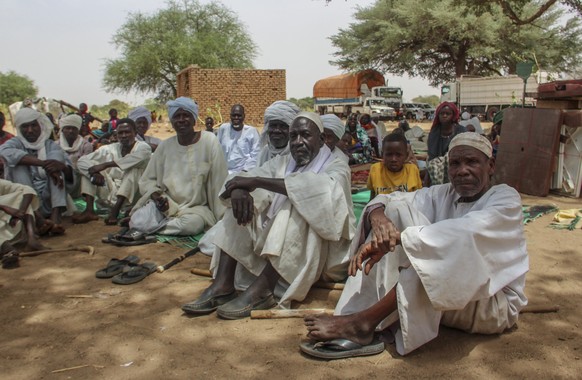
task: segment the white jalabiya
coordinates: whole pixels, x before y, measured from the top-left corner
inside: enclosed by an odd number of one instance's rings
[[[140,191],[143,195],[136,205],[134,210],[144,205],[154,192],[159,192],[169,200],[169,209],[165,214],[170,218],[165,228],[158,233],[174,235],[191,235],[199,233],[204,229],[212,226],[221,219],[225,209],[224,205],[219,200],[219,191],[224,183],[227,173],[226,164],[222,150],[215,136],[211,132],[202,131],[200,140],[194,144],[185,146],[179,144],[176,136],[164,140],[158,147],[139,182]]]
[[[147,143],[136,141],[131,151],[123,157],[120,143],[114,143],[102,146],[94,152],[79,158],[77,165],[79,171],[82,175],[81,182],[81,192],[94,197],[97,195],[102,199],[107,200],[110,204],[114,204],[117,200],[117,196],[122,196],[126,198],[129,203],[133,203],[135,197],[139,192],[139,186],[138,182],[149,161],[152,154],[151,148]],[[100,172],[106,178],[106,186],[102,187],[97,187],[90,182],[90,175],[88,171],[90,167],[100,164],[113,161],[120,167],[113,167]]]
[[[33,195],[33,199],[25,213],[29,215],[34,215],[34,211],[39,207],[39,200],[36,191],[31,187],[11,182],[6,180],[0,179],[0,205],[8,206],[19,210],[24,195],[29,194]],[[23,230],[24,225],[23,222],[18,222],[13,228],[9,224],[11,216],[1,211],[0,212],[0,244],[6,241],[11,241],[18,240]]]
[[[392,253],[387,253],[367,276],[361,273],[349,278],[335,311],[339,315],[352,314],[365,309],[376,303],[396,285],[398,309],[379,325],[382,330],[400,319],[400,327],[396,334],[396,349],[403,356],[437,337],[440,324],[470,332],[488,334],[500,333],[517,323],[519,311],[528,303],[524,293],[525,275],[528,270],[528,258],[523,230],[520,196],[514,189],[506,185],[495,185],[477,201],[472,203],[462,203],[450,183],[421,189],[413,193],[396,192],[389,195],[379,195],[369,204],[364,212],[351,248],[352,256],[365,238],[364,226],[369,208],[382,203],[386,208],[386,214],[402,232],[401,237],[402,244]]]
[[[260,137],[256,128],[245,124],[240,131],[236,131],[229,122],[220,126],[217,135],[219,142],[222,147],[227,163],[229,174],[243,171],[247,171],[257,166],[257,160],[260,150]]]
[[[292,301],[302,301],[313,284],[323,275],[326,280],[338,281],[346,277],[349,243],[353,236],[355,225],[350,187],[350,170],[346,163],[331,155],[325,145],[319,153],[327,151],[328,161],[318,174],[308,170],[286,174],[292,155],[278,156],[268,161],[262,166],[237,175],[246,176],[284,179],[287,195],[278,207],[278,211],[272,219],[267,218],[274,197],[273,193],[259,188],[253,192],[255,215],[251,223],[246,226],[239,226],[230,208],[226,212],[221,222],[217,224],[214,242],[216,248],[210,268],[215,269],[218,265],[221,248],[254,276],[259,276],[269,261],[280,275],[286,289],[281,293],[280,307],[290,307]]]

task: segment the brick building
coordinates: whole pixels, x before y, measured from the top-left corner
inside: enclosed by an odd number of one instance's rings
[[[177,74],[177,90],[178,96],[185,96],[194,99],[200,107],[200,116],[202,120],[209,115],[214,117],[217,124],[220,120],[218,113],[222,116],[223,122],[228,122],[230,118],[230,109],[233,104],[241,103],[245,108],[246,117],[244,123],[258,127],[263,127],[263,121],[264,111],[273,101],[286,99],[286,70],[225,69],[204,69],[191,65]]]

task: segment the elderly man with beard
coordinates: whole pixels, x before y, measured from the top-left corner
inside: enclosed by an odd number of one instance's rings
[[[73,170],[63,150],[53,141],[49,139],[53,129],[53,125],[47,117],[41,113],[30,108],[22,108],[15,114],[15,122],[17,137],[9,140],[0,147],[0,155],[6,164],[5,171],[5,176],[7,180],[34,188],[40,200],[40,207],[35,214],[40,228],[39,233],[63,234],[65,230],[62,224],[62,213],[67,209],[65,183],[73,184],[74,179]],[[45,221],[46,216],[51,218]]]
[[[170,235],[195,235],[211,227],[222,218],[225,208],[218,198],[220,189],[227,175],[226,163],[219,143],[213,133],[205,131],[195,131],[194,127],[198,116],[198,106],[191,98],[180,97],[167,103],[168,113],[172,126],[176,132],[176,136],[168,138],[161,143],[149,163],[139,183],[142,198],[138,201],[132,212],[130,227],[144,234],[155,232]],[[146,207],[153,207],[164,215],[163,224],[152,227],[145,227],[138,217]]]
[[[263,165],[228,180],[221,191],[221,198],[229,207],[219,225],[220,230],[214,240],[215,250],[211,267],[215,270],[215,281],[193,302],[181,307],[188,314],[206,314],[218,309],[218,316],[227,319],[243,318],[250,315],[251,310],[271,308],[279,303],[281,307],[290,307],[291,301],[302,301],[311,287],[322,275],[329,280],[340,280],[346,277],[347,251],[354,229],[355,219],[351,210],[350,171],[346,163],[336,158],[324,143],[323,126],[317,113],[300,112],[292,123],[289,132],[290,155],[280,155],[268,161]],[[237,297],[235,286],[244,289],[235,282],[237,263],[253,275],[253,282]],[[275,300],[274,293],[280,300]]]
[[[289,126],[298,113],[301,111],[298,106],[291,102],[287,101],[276,101],[265,110],[264,119],[264,128],[261,137],[261,144],[262,148],[258,156],[257,166],[260,166],[277,155],[284,155],[289,154]]]
[[[145,135],[149,129],[152,122],[152,113],[146,107],[140,106],[131,110],[128,115],[128,118],[132,119],[135,123],[137,132],[136,136],[136,140],[145,142],[149,144],[153,153],[155,151],[162,140],[158,138],[151,136]]]
[[[469,132],[459,134],[450,141],[448,172],[450,183],[421,189],[413,193],[395,192],[388,195],[379,195],[366,207],[351,248],[350,276],[335,311],[335,316],[319,315],[305,317],[309,338],[317,342],[302,342],[301,349],[309,355],[330,359],[375,354],[384,351],[384,344],[375,337],[375,331],[394,332],[397,352],[404,356],[438,336],[440,324],[473,333],[498,334],[515,325],[520,311],[528,303],[524,291],[528,260],[523,229],[520,195],[506,184],[492,185],[490,180],[495,168],[491,145],[485,137]]]
[[[260,139],[258,132],[254,127],[244,124],[245,114],[244,108],[241,104],[232,105],[230,116],[232,122],[222,124],[219,128],[217,134],[218,139],[222,147],[227,163],[229,174],[247,171],[257,166],[257,159],[260,151],[260,147],[259,143]]]
[[[94,152],[82,157],[78,161],[78,169],[81,174],[81,193],[87,198],[87,207],[84,212],[73,216],[73,223],[85,223],[98,219],[94,209],[94,200],[97,195],[111,206],[109,214],[104,224],[111,225],[117,224],[119,213],[124,203],[133,204],[135,198],[139,193],[138,182],[151,156],[151,148],[146,142],[136,141],[136,126],[133,120],[126,118],[117,120],[117,134],[119,142],[102,146]]]

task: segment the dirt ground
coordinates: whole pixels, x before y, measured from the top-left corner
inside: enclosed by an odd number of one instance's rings
[[[301,354],[297,345],[306,334],[301,319],[223,321],[213,314],[191,319],[181,312],[180,305],[196,298],[209,283],[209,279],[190,274],[190,268],[207,268],[210,259],[199,255],[192,257],[163,273],[154,273],[140,283],[127,286],[114,285],[108,280],[95,279],[94,273],[114,257],[121,258],[131,254],[162,265],[186,250],[159,243],[138,247],[115,247],[101,243],[101,237],[118,230],[99,221],[84,225],[69,225],[65,236],[45,239],[44,243],[54,248],[90,244],[97,250],[93,256],[81,252],[55,253],[22,259],[20,269],[0,270],[0,379],[62,379],[85,378],[128,379],[188,378],[326,378],[476,378],[580,378],[582,349],[580,293],[582,289],[582,231],[555,230],[548,227],[553,215],[546,215],[525,226],[530,262],[526,291],[531,306],[559,306],[558,313],[522,314],[516,329],[499,336],[472,335],[443,327],[438,338],[405,357],[398,356],[392,344],[381,355],[335,361],[314,360]],[[315,289],[301,307],[333,308],[340,291]],[[523,204],[555,204],[564,209],[581,207],[581,200],[554,196],[540,198],[523,195]]]

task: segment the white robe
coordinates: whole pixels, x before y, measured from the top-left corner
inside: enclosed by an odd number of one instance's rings
[[[256,167],[258,157],[260,150],[260,137],[256,128],[245,124],[241,130],[237,131],[233,129],[230,123],[225,123],[220,126],[217,135],[218,139],[222,147],[227,164],[229,174],[243,171],[247,171]]]
[[[336,281],[342,280],[347,275],[348,250],[355,228],[355,219],[351,200],[350,179],[350,170],[346,163],[333,157],[321,173],[308,172],[285,174],[291,155],[273,157],[262,166],[238,175],[254,177],[279,178],[285,180],[285,185],[288,195],[275,216],[265,223],[265,217],[269,210],[275,194],[260,188],[251,193],[254,199],[255,215],[252,222],[245,226],[239,226],[233,216],[231,209],[227,209],[224,218],[216,227],[216,232],[213,243],[216,247],[210,269],[217,268],[221,249],[234,258],[254,276],[260,275],[268,261],[281,276],[285,289],[278,304],[282,307],[290,307],[291,301],[302,301],[313,284],[323,275],[326,279]]]
[[[165,213],[169,218],[169,222],[160,233],[174,235],[190,235],[199,233],[203,229],[213,226],[224,214],[225,207],[219,200],[219,191],[223,185],[227,174],[226,164],[222,150],[215,136],[211,132],[202,131],[200,140],[194,144],[185,146],[179,144],[176,136],[164,140],[157,148],[139,182],[140,191],[142,195],[134,210],[144,205],[150,198],[152,193],[159,192],[169,200],[169,210]]]
[[[472,203],[457,203],[459,198],[450,183],[421,189],[413,193],[395,193],[377,196],[367,207],[362,216],[351,250],[352,256],[365,238],[364,226],[370,208],[377,204],[384,204],[386,214],[402,232],[401,237],[402,244],[392,253],[387,253],[366,277],[360,270],[357,275],[349,278],[335,311],[339,315],[353,314],[369,307],[376,303],[396,285],[398,310],[380,324],[379,329],[383,329],[400,319],[400,328],[396,334],[396,349],[403,356],[436,337],[440,323],[470,332],[489,334],[500,333],[517,323],[519,311],[528,303],[524,293],[525,275],[528,270],[528,259],[522,223],[521,201],[518,192],[506,185],[495,185],[477,201]]]
[[[6,180],[0,179],[0,205],[8,206],[19,210],[24,195],[29,194],[33,194],[33,199],[25,213],[27,214],[33,216],[35,211],[39,206],[39,200],[36,191],[31,187],[11,182]],[[0,245],[6,241],[13,241],[19,239],[21,234],[23,231],[24,224],[21,220],[13,227],[9,225],[11,218],[11,216],[0,210]]]
[[[92,196],[99,195],[99,198],[107,200],[110,204],[114,204],[117,200],[117,195],[125,197],[130,204],[133,203],[134,198],[139,192],[138,181],[147,165],[152,154],[151,147],[145,142],[136,141],[130,153],[122,156],[120,143],[114,143],[102,146],[95,151],[79,158],[77,165],[79,171],[82,175],[81,182],[81,192]],[[90,167],[100,164],[113,161],[119,166],[106,169],[100,173],[106,178],[106,186],[102,187],[97,187],[90,182],[90,175],[88,171]]]

